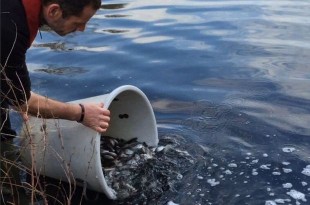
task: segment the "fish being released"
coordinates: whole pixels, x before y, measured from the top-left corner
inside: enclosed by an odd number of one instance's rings
[[[101,158],[104,174],[108,185],[116,191],[118,200],[120,201],[126,199],[126,204],[129,200],[133,203],[142,201],[147,202],[155,201],[159,197],[167,190],[175,190],[175,186],[183,177],[184,172],[186,172],[186,166],[188,168],[194,164],[195,160],[188,152],[181,149],[180,142],[183,138],[177,135],[165,136],[160,139],[158,147],[149,147],[146,143],[138,142],[136,138],[126,141],[106,136],[101,136]]]

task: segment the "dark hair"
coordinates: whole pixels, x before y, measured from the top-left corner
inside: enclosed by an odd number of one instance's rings
[[[69,16],[80,16],[85,6],[91,5],[94,10],[98,10],[100,8],[101,4],[101,0],[42,0],[42,4],[45,6],[54,3],[59,4],[61,8],[63,11],[63,18],[65,18]]]

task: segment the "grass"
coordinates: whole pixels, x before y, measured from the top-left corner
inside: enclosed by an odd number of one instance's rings
[[[11,140],[1,142],[1,171],[0,180],[1,204],[35,204],[39,203],[48,205],[52,200],[54,204],[64,204],[71,205],[74,197],[75,202],[77,200],[75,195],[76,187],[76,183],[73,177],[69,177],[68,181],[72,183],[67,183],[60,180],[52,179],[39,174],[43,170],[37,170],[36,165],[36,155],[35,148],[36,144],[32,142],[32,136],[29,132],[29,135],[25,136],[27,144],[25,144],[19,147]],[[21,160],[22,158],[21,153],[27,149],[31,159],[30,166],[27,166]],[[79,197],[78,205],[82,203],[82,197]],[[54,164],[59,162],[50,162]]]
[[[1,141],[0,158],[1,165],[0,166],[0,204],[36,204],[40,201],[40,204],[51,204],[48,202],[53,201],[53,204],[65,204],[70,205],[76,189],[76,184],[74,178],[68,176],[68,180],[70,184],[65,183],[59,180],[55,182],[51,182],[45,177],[40,175],[41,171],[36,169],[36,149],[34,149],[36,145],[33,141],[33,134],[30,129],[25,128],[23,137],[28,144],[25,144],[19,147],[11,140]],[[17,89],[16,87],[7,76],[5,70],[7,68],[8,60],[12,53],[17,39],[17,27],[14,22],[16,30],[13,43],[7,59],[1,67],[1,76],[7,83],[11,91],[11,97],[8,97],[6,93],[1,90],[1,100],[9,100],[15,104],[14,111],[18,112],[22,114],[27,114],[28,110],[22,111],[22,106],[16,102],[19,102],[14,91]],[[22,156],[20,151],[26,149],[30,150],[31,161],[30,166],[25,166],[21,161]],[[7,118],[1,119],[2,125],[0,125],[1,131]],[[26,99],[25,89],[21,86],[21,90],[17,90],[24,93],[24,98]],[[47,133],[44,132],[42,139],[46,139]],[[80,197],[79,203],[73,203],[76,204],[82,204],[82,198]],[[8,117],[11,110],[6,109],[7,115]],[[21,85],[22,84],[21,80],[19,80]]]

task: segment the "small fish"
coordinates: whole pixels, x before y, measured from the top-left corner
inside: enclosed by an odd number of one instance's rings
[[[109,160],[114,160],[115,158],[109,155],[101,155],[101,157],[102,157]]]
[[[174,136],[163,136],[163,140],[160,140],[160,146],[156,147],[149,147],[145,142],[139,142],[136,137],[127,141],[122,139],[114,138],[107,136],[101,136],[100,150],[103,172],[108,186],[115,190],[118,200],[140,198],[144,201],[153,200],[161,194],[168,188],[173,189],[175,183],[183,179],[183,174],[179,170],[187,166],[192,166],[194,160],[188,152],[181,149],[179,149],[180,142],[184,140],[182,137]]]
[[[155,151],[157,152],[161,152],[165,147],[166,146],[160,146],[156,148]]]
[[[116,158],[117,156],[117,154],[116,153],[105,150],[101,150],[101,154],[106,155],[113,156],[111,157]]]
[[[126,155],[133,155],[134,151],[129,149],[125,149],[124,152]]]

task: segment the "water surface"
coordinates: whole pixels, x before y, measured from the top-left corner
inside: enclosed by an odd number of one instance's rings
[[[38,36],[27,56],[28,64],[31,74],[33,90],[49,97],[65,101],[69,101],[107,93],[121,85],[130,84],[138,87],[149,97],[155,112],[160,136],[178,134],[188,141],[187,150],[200,160],[183,177],[176,189],[167,191],[158,200],[158,204],[165,204],[169,201],[179,204],[267,204],[308,204],[310,200],[310,94],[309,90],[310,84],[309,66],[310,62],[310,2],[306,0],[302,1],[244,1],[178,0],[172,1],[156,0],[152,1],[134,0],[116,1],[106,0],[96,15],[90,22],[85,32],[73,34],[63,38],[51,32],[42,30],[42,39]],[[194,152],[198,146],[204,150],[203,154]]]

